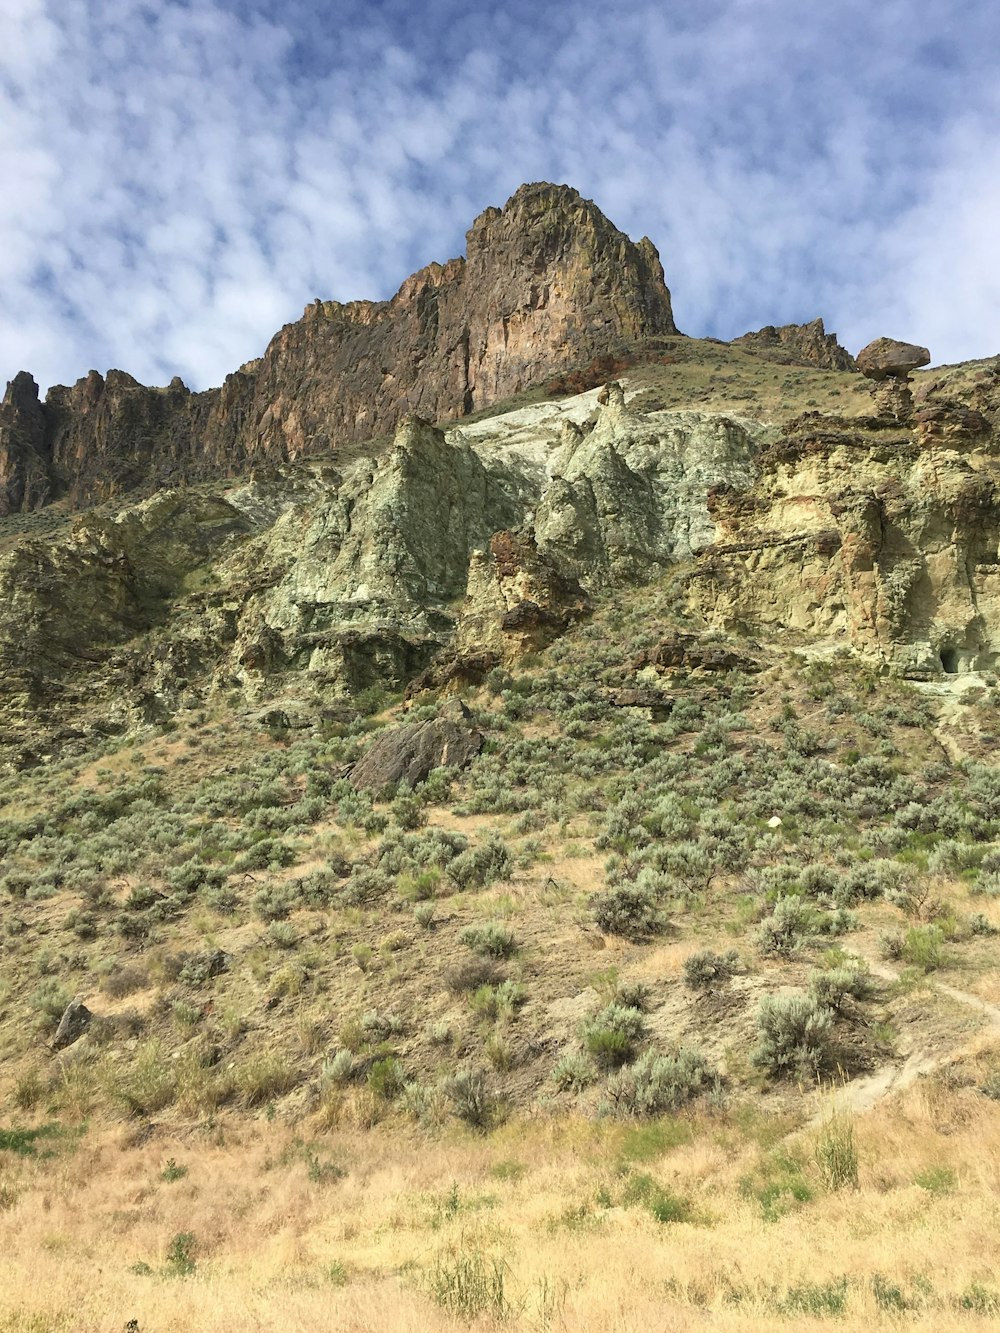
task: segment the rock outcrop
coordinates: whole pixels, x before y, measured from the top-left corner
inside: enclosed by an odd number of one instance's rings
[[[401,689],[408,699],[476,687],[564,633],[616,590],[666,577],[665,605],[686,608],[696,635],[655,632],[611,704],[664,711],[658,679],[756,668],[772,635],[851,650],[882,666],[915,675],[997,668],[1000,654],[1000,358],[921,375],[914,406],[869,414],[862,383],[820,321],[755,334],[732,345],[683,338],[678,355],[629,365],[629,379],[440,429],[428,418],[463,412],[549,374],[553,367],[673,327],[668,295],[652,247],[632,244],[583,199],[562,187],[530,186],[479,219],[469,234],[468,258],[416,274],[390,303],[316,307],[218,390],[193,395],[180,382],[152,391],[117,371],[52,391],[43,405],[31,376],[16,376],[0,406],[0,505],[13,512],[0,522],[0,750],[9,764],[39,763],[87,734],[140,728],[223,698],[268,728],[323,726]],[[457,735],[409,731],[370,782],[416,781],[427,763],[460,763]],[[909,396],[906,375],[927,359],[926,349],[878,341],[858,358],[875,386]],[[80,503],[101,489],[124,497],[166,470],[179,484],[75,517],[25,512],[53,497]],[[758,639],[750,653],[721,645],[716,631]],[[788,356],[823,371],[784,374]],[[186,485],[233,469],[240,481]],[[392,437],[364,438],[396,421]]]
[[[631,664],[634,671],[651,671],[658,675],[674,673],[686,674],[697,671],[714,673],[738,670],[748,674],[760,671],[760,663],[757,658],[736,650],[731,645],[703,640],[691,633],[672,633],[654,646],[641,652]]]
[[[707,547],[718,534],[707,496],[720,486],[746,490],[757,475],[756,457],[775,431],[746,420],[694,412],[632,413],[618,384],[559,403],[562,433],[514,412],[513,442],[503,447],[502,420],[482,439],[440,430],[412,415],[400,422],[392,446],[375,458],[361,454],[338,471],[324,462],[256,471],[249,481],[214,494],[177,488],[113,513],[100,510],[79,517],[66,535],[22,539],[0,554],[0,741],[19,754],[50,749],[66,720],[91,712],[112,730],[169,719],[178,708],[199,706],[214,689],[241,690],[250,708],[268,706],[286,678],[300,681],[327,706],[372,686],[399,689],[421,677],[429,688],[452,688],[539,649],[589,612],[594,595],[617,583],[642,581]]]
[[[535,513],[534,530],[538,550],[593,589],[617,581],[643,581],[712,542],[716,530],[705,501],[711,486],[723,482],[745,489],[756,475],[756,454],[764,433],[758,425],[741,418],[693,412],[657,412],[644,416],[629,411],[619,385],[612,385],[592,430],[587,433],[568,425],[563,443],[548,462],[549,479]]]
[[[1000,473],[993,458],[988,426],[972,453],[968,437],[912,433],[903,425],[887,430],[884,418],[861,422],[808,422],[760,454],[760,476],[749,490],[717,489],[709,499],[719,538],[702,553],[689,586],[692,605],[711,628],[765,635],[788,630],[812,641],[848,647],[881,664],[914,675],[993,669],[1000,658]]]
[[[52,493],[51,454],[47,439],[44,410],[39,400],[38,387],[31,375],[21,371],[8,385],[0,409],[0,515],[36,509],[47,503]]]
[[[854,359],[839,343],[835,334],[826,334],[823,319],[818,318],[806,324],[791,324],[779,327],[767,326],[756,332],[750,332],[732,340],[732,346],[782,364],[815,366],[823,369],[848,371],[856,368]]]
[[[470,413],[602,354],[621,352],[651,336],[675,332],[670,297],[656,250],[646,238],[635,245],[592,204],[569,187],[541,183],[522,186],[503,208],[486,209],[467,234],[467,257],[429,266],[410,277],[389,302],[316,302],[275,336],[262,357],[229,376],[221,388],[193,394],[176,378],[167,388],[146,388],[121,371],[92,372],[71,387],[56,386],[39,405],[30,376],[19,375],[11,383],[0,414],[0,514],[36,508],[53,498],[65,497],[75,506],[149,487],[239,474],[252,464],[302,459],[390,433],[408,413],[439,421]]]
[[[366,789],[378,792],[402,781],[413,787],[424,781],[435,769],[443,767],[465,768],[482,749],[483,735],[471,724],[468,712],[460,707],[455,710],[460,720],[442,717],[422,722],[407,723],[390,729],[379,736],[351,772],[348,780],[357,790]]]
[[[995,447],[1000,419],[1000,376],[991,362],[944,370],[923,383],[914,420],[804,414],[783,426],[717,412],[649,408],[620,384],[445,432],[411,414],[379,455],[260,468],[238,486],[167,491],[115,512],[108,507],[80,516],[64,533],[27,534],[0,545],[0,746],[13,764],[52,755],[87,726],[114,731],[167,720],[180,708],[202,708],[217,690],[245,700],[248,714],[294,712],[297,725],[317,724],[366,688],[445,691],[473,688],[493,670],[541,649],[617,588],[667,575],[708,636],[660,638],[634,667],[645,678],[754,668],[767,647],[737,654],[713,641],[712,631],[752,635],[764,644],[777,633],[851,650],[911,675],[992,668],[1000,661],[1000,474]],[[853,377],[845,380],[845,403],[857,403]]]
[[[862,374],[872,381],[872,391],[876,409],[880,414],[903,420],[911,415],[913,403],[909,382],[909,372],[930,362],[930,354],[927,348],[882,337],[875,340],[858,353],[857,364]]]
[[[473,551],[468,576],[467,595],[458,628],[458,645],[468,653],[487,651],[509,664],[546,646],[573,624],[591,613],[591,601],[578,580],[561,569],[558,563],[540,553],[532,534],[516,534],[506,530],[495,533],[484,551]]]

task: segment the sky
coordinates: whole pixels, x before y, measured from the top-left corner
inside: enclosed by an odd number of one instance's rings
[[[502,204],[524,180],[572,184],[635,240],[646,233],[661,253],[678,325],[685,333],[730,338],[765,325],[823,319],[851,352],[882,334],[925,344],[936,364],[1000,353],[1000,7],[992,0],[834,0],[820,7],[792,0],[605,1],[321,0],[0,0],[0,383],[27,368],[44,387],[115,367],[158,385],[179,374],[192,388],[206,388],[263,351],[272,335],[314,299],[387,299],[414,269],[464,253],[465,231],[484,207]]]

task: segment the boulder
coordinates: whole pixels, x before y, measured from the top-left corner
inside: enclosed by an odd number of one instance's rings
[[[377,791],[404,780],[412,787],[425,780],[434,769],[441,767],[465,768],[481,750],[483,742],[482,734],[466,720],[456,721],[446,718],[437,718],[428,721],[408,723],[390,729],[378,736],[347,778],[354,788]],[[472,715],[460,703],[458,709],[470,720]]]
[[[52,1049],[61,1050],[77,1041],[85,1032],[93,1017],[92,1013],[85,1005],[79,996],[68,1004],[62,1015],[52,1042]]]
[[[909,372],[930,362],[930,353],[927,348],[882,337],[871,342],[858,353],[856,360],[858,368],[868,379],[881,380],[889,376],[907,376]]]

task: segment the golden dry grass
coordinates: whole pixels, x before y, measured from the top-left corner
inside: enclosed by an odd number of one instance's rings
[[[511,1328],[629,1333],[707,1327],[726,1330],[823,1327],[970,1330],[994,1325],[1000,1306],[994,1275],[1000,1259],[1000,1109],[949,1071],[855,1122],[860,1187],[831,1191],[823,1186],[815,1155],[819,1129],[792,1130],[773,1117],[719,1113],[633,1126],[565,1117],[513,1122],[485,1138],[452,1129],[433,1137],[395,1121],[366,1132],[227,1118],[211,1130],[156,1134],[144,1144],[134,1128],[93,1128],[76,1143],[59,1139],[50,1161],[0,1154],[0,1240],[6,1262],[0,1292],[0,1330],[61,1329],[109,1333],[135,1318],[141,1330],[382,1330],[393,1332],[495,1327],[489,1311],[459,1319],[435,1303],[428,1289],[437,1264],[445,1275],[460,1256],[489,1256],[503,1262]],[[651,1187],[685,1203],[685,1221],[658,1221],[643,1201]],[[169,1259],[172,1239],[191,1233],[195,1271],[172,1276]],[[769,1181],[797,1180],[803,1199],[786,1192],[762,1204]],[[164,1180],[168,1161],[187,1174]]]

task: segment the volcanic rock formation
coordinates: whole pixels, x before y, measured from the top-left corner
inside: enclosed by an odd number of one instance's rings
[[[927,348],[882,337],[869,344],[858,353],[857,365],[863,375],[872,381],[872,390],[877,412],[901,420],[910,416],[913,404],[912,394],[909,385],[909,372],[929,363],[931,354]]]
[[[659,256],[647,238],[635,244],[570,187],[538,183],[522,186],[502,209],[488,208],[467,233],[467,258],[431,265],[409,277],[389,302],[316,301],[274,337],[263,356],[227,377],[223,387],[193,394],[177,378],[166,388],[146,388],[122,371],[89,374],[71,387],[55,386],[41,404],[32,378],[22,372],[11,382],[0,410],[0,514],[29,510],[61,496],[75,506],[146,487],[238,474],[253,464],[313,456],[386,434],[409,412],[437,421],[466,415],[598,355],[626,351],[649,336],[676,332]]]
[[[632,243],[566,187],[526,186],[501,210],[487,210],[469,233],[468,258],[416,274],[390,303],[314,307],[220,389],[193,395],[179,381],[152,391],[119,372],[91,376],[40,401],[31,376],[16,376],[0,410],[0,485],[12,514],[0,520],[0,750],[12,764],[36,763],[90,730],[114,733],[163,722],[221,696],[285,727],[335,720],[360,693],[400,689],[419,709],[421,694],[496,685],[521,657],[538,652],[621,590],[657,580],[684,634],[653,639],[628,678],[605,681],[616,706],[654,708],[662,677],[756,667],[779,635],[824,652],[845,647],[879,667],[918,676],[996,669],[1000,662],[1000,359],[921,374],[914,409],[871,412],[862,380],[821,321],[751,334],[730,344],[673,335],[668,358],[656,333],[674,332],[669,299],[652,246]],[[628,349],[627,377],[571,396],[526,395],[516,407],[469,421],[468,410],[615,349]],[[909,396],[906,376],[928,359],[926,349],[878,341],[857,358],[872,381]],[[66,504],[100,494],[116,499],[69,519]],[[179,484],[139,500],[133,491],[167,475]],[[751,652],[720,643],[719,636],[753,638]],[[189,488],[192,477],[240,476]],[[445,429],[429,423],[450,413],[462,419]]]
[[[856,368],[854,359],[839,343],[835,334],[826,334],[823,319],[816,319],[807,324],[801,325],[792,324],[780,327],[767,326],[756,332],[750,332],[734,339],[732,345],[783,364],[810,364],[824,369],[851,370]]]

